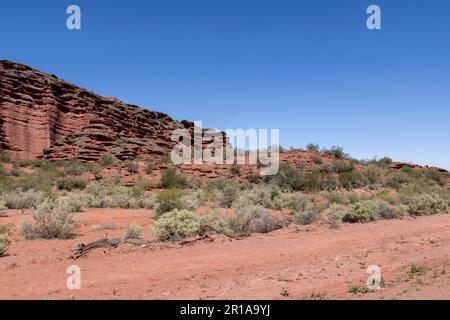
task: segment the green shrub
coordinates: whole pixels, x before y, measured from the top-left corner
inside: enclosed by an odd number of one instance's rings
[[[317,144],[310,143],[310,145],[309,143],[306,147],[307,151],[318,152],[320,150],[320,146]]]
[[[139,239],[142,232],[142,227],[138,225],[127,225],[125,231],[125,239]]]
[[[251,172],[246,175],[246,179],[249,180],[247,181],[253,184],[258,184],[261,180],[261,176],[258,174]]]
[[[57,181],[56,185],[59,190],[62,190],[71,191],[75,189],[82,190],[86,188],[87,183],[83,180],[75,178],[62,178],[58,180]]]
[[[448,201],[447,201],[436,194],[422,194],[415,196],[411,197],[405,201],[405,204],[408,208],[408,212],[412,215],[418,216],[427,215],[431,215],[439,213],[444,211],[448,209],[449,205]]]
[[[336,173],[342,173],[351,172],[355,170],[355,167],[353,163],[349,161],[339,160],[338,161],[334,161],[331,166],[331,170]]]
[[[236,181],[227,179],[217,179],[210,182],[205,190],[212,193],[214,197],[214,204],[216,207],[227,208],[231,208],[239,193],[240,189],[239,185]]]
[[[86,202],[84,197],[80,195],[69,195],[71,196],[61,197],[56,199],[55,202],[59,205],[66,205],[71,208],[72,213],[73,212],[81,212],[85,211],[86,206]]]
[[[298,193],[282,193],[274,198],[271,203],[271,208],[276,210],[280,210],[284,208],[290,209],[294,211],[303,211],[306,209],[308,202],[308,198],[304,194]]]
[[[315,169],[310,172],[305,173],[303,176],[303,182],[300,190],[311,192],[325,190],[333,190],[339,188],[339,184],[335,175],[322,168],[320,169]]]
[[[153,230],[154,235],[159,239],[164,241],[171,240],[175,240],[175,241],[183,239],[187,237],[194,236],[199,233],[200,228],[200,224],[199,219],[195,214],[189,211],[185,210],[181,210],[175,209],[175,210],[168,212],[161,216],[159,218],[155,223],[155,226]]]
[[[331,155],[338,159],[346,159],[350,156],[346,153],[345,153],[342,147],[334,146],[329,149],[324,149],[322,152],[326,154]]]
[[[347,204],[349,201],[345,193],[341,191],[337,191],[333,190],[334,191],[327,191],[323,192],[323,195],[327,200],[330,204]]]
[[[374,221],[376,220],[379,207],[379,201],[367,200],[365,201],[361,201],[354,204],[350,211],[345,214],[342,218],[343,222],[354,223],[362,222],[362,223]]]
[[[128,173],[133,174],[135,174],[139,172],[139,168],[137,164],[131,161],[130,161],[126,163],[126,166]]]
[[[289,191],[298,191],[302,190],[303,186],[303,180],[299,171],[293,167],[287,164],[281,164],[278,171],[277,175],[265,177],[265,181],[272,184],[277,186],[284,190]]]
[[[12,189],[20,189],[24,191],[30,190],[32,189],[36,191],[42,191],[46,193],[50,193],[53,185],[60,175],[58,171],[54,169],[45,169],[41,170],[31,173],[26,173],[22,174],[19,178],[15,179],[12,185]]]
[[[118,184],[102,185],[98,183],[89,183],[85,190],[85,195],[82,200],[84,203],[85,207],[94,208],[117,208],[130,209],[145,208],[150,209],[154,207],[154,200],[151,196],[146,196],[141,186],[137,185],[130,187],[124,187]]]
[[[351,172],[345,172],[339,175],[339,181],[342,186],[343,187],[348,189],[360,187],[364,186],[367,182],[365,178],[362,174],[357,171],[353,171]]]
[[[229,219],[229,224],[232,231],[235,235],[243,236],[247,236],[253,233],[267,233],[280,228],[280,227],[275,218],[271,216],[269,212],[263,208],[259,207],[252,207],[239,210],[237,214]]]
[[[9,153],[4,152],[0,152],[0,162],[7,163],[11,162],[11,158],[9,154]]]
[[[376,165],[370,164],[372,165],[367,166],[362,172],[363,175],[371,185],[373,185],[379,183],[386,173],[386,170]]]
[[[447,176],[443,173],[435,169],[430,169],[424,172],[424,176],[430,180],[435,181],[438,185],[442,186],[446,186],[447,184]]]
[[[294,214],[294,217],[297,224],[304,225],[309,225],[319,220],[320,220],[321,217],[319,213],[316,209],[311,209],[304,212],[298,212]]]
[[[183,193],[179,190],[175,189],[171,189],[163,192],[158,195],[156,199],[155,219],[159,219],[163,215],[174,210],[179,209],[179,210],[184,209],[184,205],[182,197]]]
[[[26,239],[67,239],[73,237],[73,231],[80,223],[74,219],[71,209],[68,205],[62,204],[57,204],[53,202],[47,201],[34,210],[32,215],[33,221],[26,221],[22,222],[21,229],[23,234]]]
[[[87,164],[84,164],[76,160],[70,160],[64,163],[64,167],[63,174],[66,176],[77,176],[82,175],[82,174],[91,170],[91,166]]]
[[[186,177],[182,175],[177,173],[175,168],[170,168],[163,170],[161,173],[161,177],[160,186],[163,188],[182,188],[187,187],[188,183]]]
[[[200,219],[200,229],[199,234],[223,234],[228,236],[232,234],[232,232],[230,228],[227,220],[218,212],[214,212],[203,216]]]
[[[244,208],[251,206],[260,206],[266,208],[272,208],[274,198],[278,196],[281,192],[279,188],[274,186],[266,185],[256,185],[251,188],[241,191],[233,203],[232,207],[237,209]]]
[[[203,193],[198,191],[188,191],[187,193],[186,191],[182,197],[182,208],[188,210],[193,211],[203,204],[205,198]]]
[[[11,241],[9,235],[5,233],[6,234],[0,234],[0,257],[4,255],[6,252],[11,243]]]
[[[115,156],[111,156],[111,155],[109,156],[104,156],[100,159],[99,163],[102,167],[106,167],[114,165],[118,162],[118,160]]]
[[[43,202],[45,197],[43,192],[39,191],[30,190],[24,191],[20,190],[16,190],[16,191],[2,195],[2,200],[4,204],[8,209],[17,210],[33,209],[38,207]]]

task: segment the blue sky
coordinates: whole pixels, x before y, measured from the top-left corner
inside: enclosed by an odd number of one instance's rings
[[[157,0],[108,1],[104,0],[36,0],[32,1],[17,0],[0,3],[0,58],[27,64],[103,95],[115,96],[124,101],[167,113],[176,119],[203,120],[204,126],[222,129],[231,128],[280,128],[281,145],[301,147],[312,141],[327,147],[335,145],[341,146],[354,157],[365,158],[388,155],[397,160],[440,166],[450,169],[450,2],[446,0],[370,0],[276,0]],[[71,4],[80,5],[82,12],[82,31],[66,30],[66,7]],[[366,8],[371,4],[380,5],[382,12],[382,30],[372,32],[366,28]]]

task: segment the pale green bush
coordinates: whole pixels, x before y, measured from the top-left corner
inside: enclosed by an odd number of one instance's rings
[[[172,189],[163,192],[158,195],[156,199],[155,219],[157,219],[167,212],[170,212],[176,209],[180,210],[184,209],[184,205],[182,197],[183,197],[183,193],[177,189]]]
[[[16,210],[33,209],[43,203],[45,197],[44,192],[31,190],[24,191],[20,190],[16,190],[10,193],[7,193],[2,196],[2,200],[7,208]]]
[[[234,234],[242,236],[246,236],[255,233],[267,233],[280,228],[280,227],[277,221],[268,211],[261,207],[255,206],[239,210],[237,214],[229,219],[229,223],[230,227]]]
[[[278,187],[267,185],[256,185],[251,188],[241,191],[236,199],[233,203],[232,207],[236,209],[241,209],[254,206],[260,206],[266,208],[272,208],[274,198],[280,195],[281,191]]]
[[[193,211],[203,204],[205,197],[203,193],[199,191],[188,191],[183,195],[181,200],[183,204],[183,208],[187,210]]]
[[[355,223],[360,222],[370,222],[376,220],[379,206],[379,201],[367,200],[365,201],[361,201],[354,204],[350,211],[345,214],[342,218],[343,222]]]
[[[226,220],[224,216],[217,212],[215,212],[202,216],[200,219],[200,234],[223,234],[228,236],[232,234],[228,221]]]
[[[155,226],[153,229],[153,234],[161,240],[165,241],[169,240],[173,240],[177,241],[187,237],[194,236],[198,233],[200,229],[200,225],[199,218],[193,213],[189,211],[185,210],[180,210],[176,209],[166,213],[159,217],[159,219],[155,221]]]
[[[290,209],[294,211],[304,211],[308,204],[308,200],[307,196],[301,193],[282,193],[273,199],[271,203],[271,208],[276,210],[280,210],[284,208]]]
[[[139,239],[142,231],[142,227],[138,225],[127,225],[125,231],[125,238],[128,239]]]
[[[439,213],[444,211],[448,209],[449,205],[447,201],[436,194],[424,194],[420,195],[414,196],[405,201],[405,204],[408,208],[408,212],[412,215],[418,216],[427,215],[431,215]]]
[[[79,222],[75,220],[70,206],[66,203],[58,203],[50,201],[46,201],[33,211],[32,217],[33,221],[26,221],[22,222],[21,230],[26,239],[67,239],[73,237],[73,231],[79,224]]]
[[[143,208],[150,209],[154,207],[154,200],[152,197],[145,194],[141,187],[137,186],[131,187],[124,187],[117,184],[102,185],[94,182],[88,185],[85,190],[85,195],[83,198],[84,206],[90,208],[113,208],[132,209]]]
[[[294,217],[297,224],[304,225],[309,225],[319,220],[320,220],[321,217],[318,211],[314,209],[310,209],[305,212],[298,212],[294,214]]]
[[[9,234],[5,233],[4,234],[0,234],[0,257],[4,255],[6,252],[11,243],[11,241],[9,237]]]

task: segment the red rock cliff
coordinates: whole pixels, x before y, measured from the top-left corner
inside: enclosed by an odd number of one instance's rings
[[[104,155],[114,155],[122,161],[142,155],[160,155],[169,153],[175,143],[170,140],[172,131],[178,128],[193,130],[193,123],[185,121],[179,122],[162,113],[152,111],[123,103],[113,98],[105,98],[59,79],[55,76],[43,73],[26,66],[7,61],[0,61],[0,151],[8,152],[13,160],[42,158],[53,160],[76,158],[82,161],[96,161]]]

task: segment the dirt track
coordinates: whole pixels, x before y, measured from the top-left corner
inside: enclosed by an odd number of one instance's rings
[[[74,261],[68,258],[71,250],[78,242],[91,241],[102,237],[106,231],[95,231],[92,226],[113,219],[119,224],[120,230],[108,231],[108,236],[121,236],[125,224],[138,223],[144,226],[146,232],[153,223],[147,210],[109,210],[94,210],[78,215],[83,224],[77,238],[65,241],[15,241],[8,252],[8,256],[0,258],[0,299],[276,299],[309,299],[313,298],[342,299],[450,299],[450,215],[443,215],[357,225],[343,225],[336,231],[320,225],[298,228],[294,226],[265,235],[257,235],[241,240],[231,240],[220,237],[211,243],[197,243],[190,246],[161,248],[124,246],[111,250],[98,249],[84,258]],[[377,292],[349,293],[349,287],[363,288],[368,276],[365,271],[369,265],[380,265],[384,284],[383,288]],[[80,265],[82,272],[82,290],[71,291],[66,288],[67,267],[73,264]],[[18,222],[26,217],[16,213],[9,213],[10,217],[0,219],[0,223]],[[409,275],[411,264],[425,267],[425,274]],[[20,240],[20,235],[15,234],[15,239]]]

